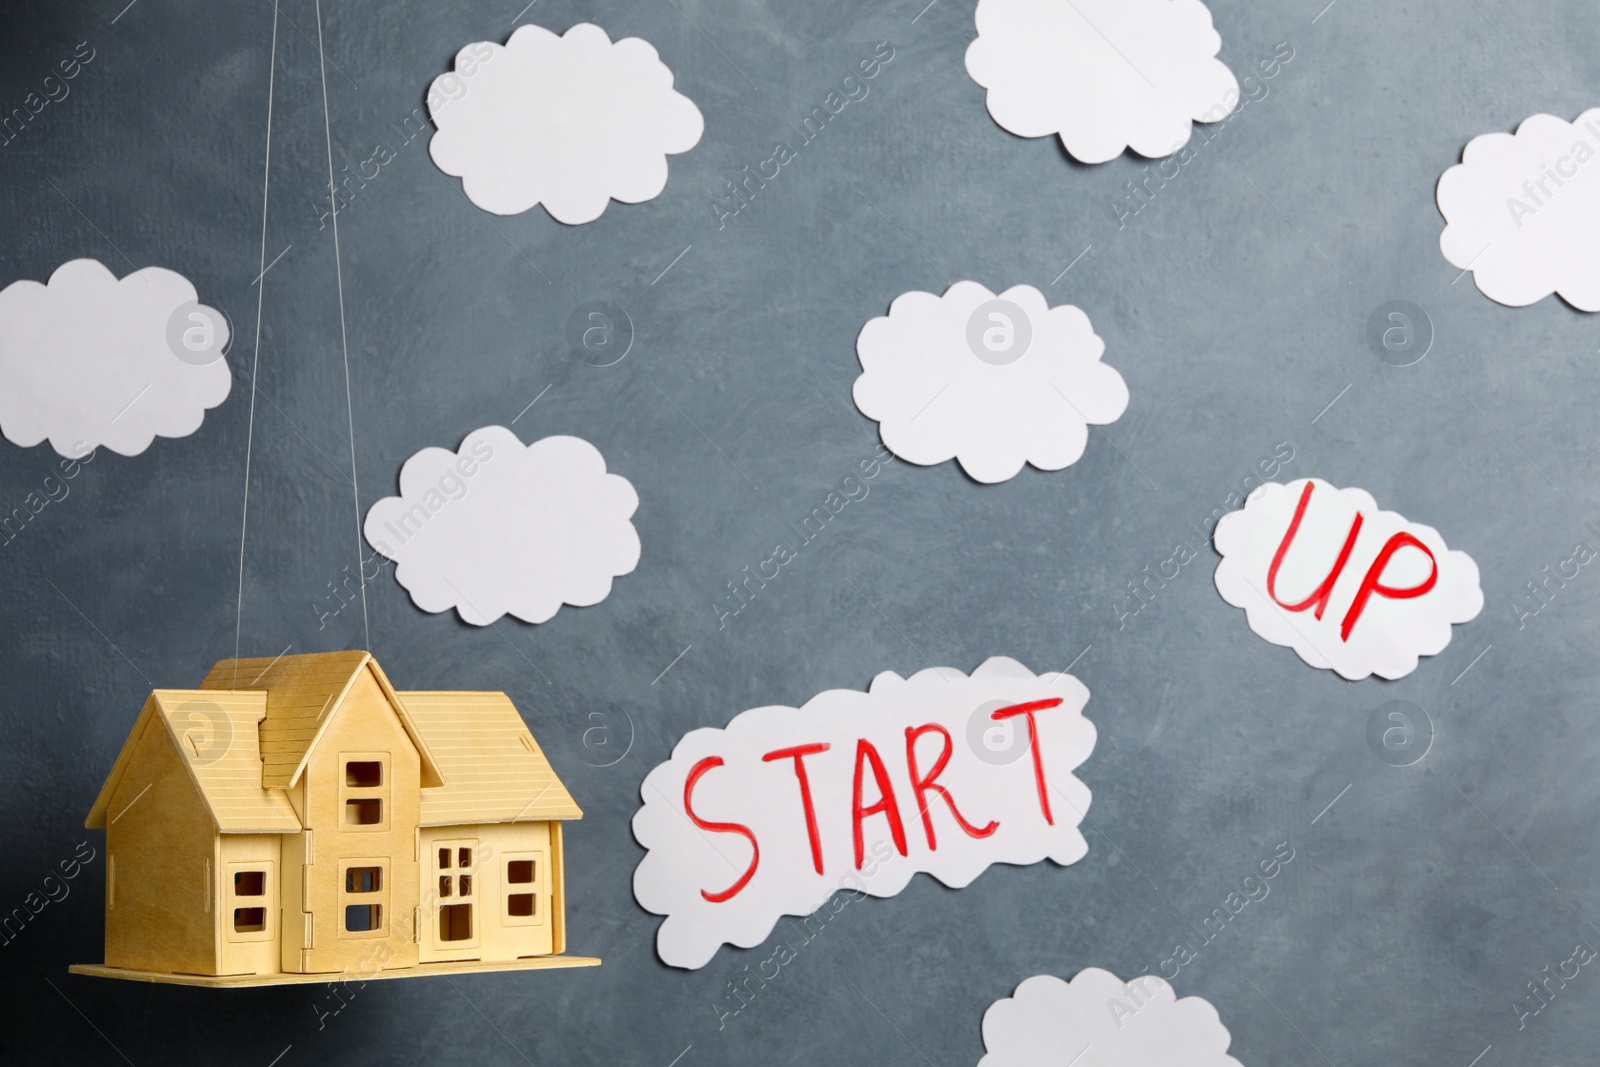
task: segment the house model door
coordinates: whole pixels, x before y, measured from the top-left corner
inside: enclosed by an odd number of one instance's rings
[[[424,886],[424,898],[434,898],[432,921],[424,920],[426,958],[435,961],[480,959],[481,955],[479,900],[482,888],[478,875],[479,841],[474,838],[435,841],[429,851],[428,868],[431,872],[430,882]]]

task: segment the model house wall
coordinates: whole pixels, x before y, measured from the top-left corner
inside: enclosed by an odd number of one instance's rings
[[[383,967],[415,966],[419,958],[411,933],[419,898],[416,832],[420,813],[420,759],[370,667],[358,672],[339,711],[310,754],[304,773],[302,823],[313,844],[302,858],[306,910],[288,909],[302,929],[310,915],[310,944],[301,946],[303,957],[294,971],[338,971],[381,958]]]
[[[106,960],[109,965],[138,969],[156,968],[195,973],[217,973],[215,879],[216,829],[203,801],[193,786],[172,735],[158,722],[141,717],[142,729],[126,771],[109,801],[114,816],[107,827]]]
[[[466,959],[507,960],[562,951],[556,943],[555,897],[552,887],[552,864],[559,848],[559,823],[540,822],[425,828],[421,835],[427,903],[422,912],[435,918],[424,925],[420,945],[423,962]],[[462,864],[464,848],[470,863]],[[469,891],[463,894],[463,879]]]

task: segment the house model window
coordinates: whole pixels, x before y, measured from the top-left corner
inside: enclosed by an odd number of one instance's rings
[[[240,943],[269,940],[277,934],[273,920],[276,904],[274,898],[274,866],[269,860],[230,863],[219,877],[221,896],[219,903],[225,940],[232,943]]]
[[[471,905],[467,904],[442,905],[439,911],[440,925],[439,939],[444,942],[464,941],[472,938]]]
[[[347,869],[346,876],[346,893],[364,893],[381,891],[382,885],[382,867],[352,867]]]
[[[384,869],[382,864],[360,862],[346,867],[343,888],[343,930],[347,933],[376,933],[384,930]]]
[[[346,827],[378,830],[386,828],[384,809],[386,777],[383,761],[375,759],[351,759],[344,762],[344,823]]]
[[[382,785],[382,761],[346,761],[346,784],[351,787],[366,788],[375,788]]]
[[[233,893],[236,904],[247,904],[247,898],[262,898],[259,906],[238,906],[233,909],[233,928],[236,933],[258,933],[266,931],[266,910],[265,906],[266,874],[264,870],[235,871]]]
[[[512,860],[507,863],[507,884],[514,887],[527,886],[525,891],[512,890],[507,896],[507,915],[514,917],[535,917],[535,896],[532,886],[535,880],[535,860]]]

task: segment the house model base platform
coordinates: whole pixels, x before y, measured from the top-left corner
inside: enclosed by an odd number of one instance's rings
[[[599,958],[575,956],[546,956],[510,961],[487,962],[479,961],[444,962],[376,971],[372,973],[290,973],[213,976],[134,970],[97,964],[76,964],[68,968],[70,973],[125,980],[217,988],[234,988],[379,980],[470,973],[519,971],[600,966]]]

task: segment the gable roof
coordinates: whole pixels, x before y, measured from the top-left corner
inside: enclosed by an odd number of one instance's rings
[[[142,739],[150,729],[164,730],[182,760],[221,833],[297,833],[303,828],[285,792],[299,780],[311,752],[361,671],[369,668],[419,752],[423,769],[420,826],[581,819],[582,813],[538,746],[509,697],[499,692],[395,692],[370,654],[356,651],[218,662],[198,690],[153,690],[135,723],[85,822],[87,829],[106,829],[107,809]]]
[[[421,791],[421,826],[582,818],[582,813],[538,746],[509,697],[499,692],[448,692],[428,691],[397,694],[426,738],[444,776],[444,787]]]
[[[298,832],[302,827],[284,791],[263,789],[257,727],[268,711],[266,692],[224,692],[193,690],[155,690],[147,700],[84,824],[89,829],[107,828],[107,809],[142,738],[149,729],[165,730],[222,833],[273,833]]]
[[[297,783],[316,744],[326,730],[336,709],[364,669],[370,669],[420,756],[424,788],[443,784],[439,768],[418,728],[376,661],[365,651],[351,650],[278,657],[219,661],[199,686],[204,690],[266,690],[266,715],[259,728],[261,783],[265,788],[289,789]]]

